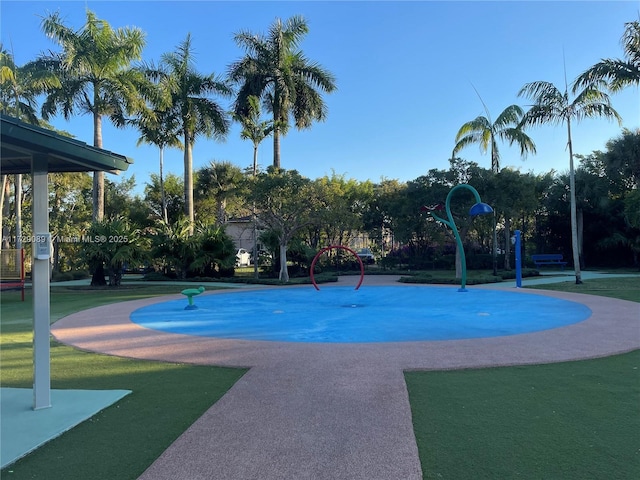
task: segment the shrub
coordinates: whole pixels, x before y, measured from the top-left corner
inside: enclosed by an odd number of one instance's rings
[[[521,272],[522,278],[528,277],[539,276],[540,274],[537,269],[529,268],[523,268]],[[511,279],[516,279],[516,270],[512,270],[508,271],[504,270],[499,272],[499,274],[504,280]]]
[[[475,254],[471,253],[471,254],[466,255],[467,268],[474,270],[487,270],[493,268],[493,256],[491,253],[487,254]],[[504,265],[504,254],[498,254],[496,258],[496,262],[498,266]]]
[[[219,278],[230,278],[234,277],[235,273],[235,271],[234,267],[224,267],[222,266],[218,268]]]
[[[89,278],[90,276],[89,272],[85,270],[77,270],[71,272],[73,279],[73,280],[77,280]]]
[[[143,278],[146,281],[167,281],[174,280],[178,277],[174,274],[176,273],[172,274],[166,275],[160,272],[150,272],[146,274],[145,274]]]
[[[70,272],[53,272],[52,275],[51,280],[54,282],[60,282],[73,280],[73,274]]]

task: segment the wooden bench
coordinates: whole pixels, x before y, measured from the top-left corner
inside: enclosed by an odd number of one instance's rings
[[[565,265],[569,262],[563,261],[563,254],[535,254],[531,256],[531,257],[536,267],[539,267],[545,265],[559,265],[564,270]]]

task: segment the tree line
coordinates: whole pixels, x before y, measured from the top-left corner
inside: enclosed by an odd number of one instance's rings
[[[447,246],[446,235],[412,207],[440,202],[452,186],[461,182],[471,183],[496,209],[488,240],[482,222],[465,226],[476,247],[492,249],[494,269],[499,250],[504,257],[504,268],[509,268],[509,237],[512,223],[516,221],[536,250],[572,252],[578,284],[580,280],[580,268],[595,251],[614,250],[618,259],[628,255],[637,265],[638,237],[637,131],[627,131],[607,144],[607,150],[580,157],[581,166],[576,172],[571,141],[572,122],[600,115],[621,121],[607,94],[640,83],[639,22],[627,22],[622,40],[625,59],[603,59],[562,89],[543,81],[526,84],[518,94],[534,101],[528,112],[516,105],[508,106],[493,122],[484,101],[485,114],[463,125],[455,138],[450,170],[433,170],[412,181],[355,182],[338,175],[312,180],[281,167],[280,142],[291,126],[306,128],[328,116],[323,96],[337,88],[331,72],[306,58],[298,46],[309,30],[304,18],[276,19],[266,34],[241,31],[233,36],[244,55],[229,66],[227,75],[203,74],[195,69],[190,34],[173,51],[162,55],[158,64],[141,61],[145,34],[137,28],[114,29],[87,9],[87,22],[80,30],[73,30],[55,13],[44,17],[41,30],[61,47],[61,51],[44,54],[22,66],[14,65],[12,54],[0,47],[2,112],[42,126],[54,115],[92,114],[94,129],[94,146],[102,148],[101,121],[106,117],[117,126],[137,128],[141,141],[158,146],[160,154],[159,175],[153,175],[142,198],[131,195],[133,180],[116,184],[105,180],[102,172],[95,172],[90,185],[85,174],[51,175],[52,232],[58,212],[63,219],[59,229],[107,231],[117,219],[119,232],[133,230],[141,235],[119,235],[145,244],[129,250],[129,261],[143,261],[132,252],[156,249],[168,238],[184,238],[184,244],[162,261],[182,274],[194,269],[219,272],[230,269],[229,242],[224,237],[224,225],[229,216],[249,216],[271,235],[280,264],[279,278],[288,280],[287,250],[294,242],[314,249],[321,241],[347,243],[356,232],[367,232],[381,254],[400,257],[409,252],[431,258]],[[568,174],[533,175],[500,168],[499,139],[519,146],[522,154],[535,153],[535,144],[525,129],[546,123],[566,126],[570,158]],[[227,162],[215,162],[193,173],[192,147],[199,136],[224,139],[233,120],[242,124],[242,137],[254,143],[254,169],[246,173]],[[163,176],[163,150],[171,146],[184,150],[184,177]],[[99,284],[111,257],[120,258],[115,266],[126,263],[124,250],[103,258],[96,250],[82,261],[94,270],[94,281]],[[461,150],[473,143],[491,152],[491,171],[457,157]],[[11,215],[11,180],[3,175],[3,238],[12,221],[18,225],[25,215]],[[273,165],[265,173],[257,170],[256,153],[261,142],[271,135],[273,142]],[[205,260],[189,259],[187,249],[202,248],[205,233],[225,244]],[[14,204],[29,204],[29,182],[14,181]],[[603,223],[609,214],[608,230],[597,229],[588,238],[591,214]],[[232,112],[223,109],[218,99],[232,99]],[[53,258],[81,258],[60,251]],[[399,241],[404,247],[404,254],[395,248]],[[504,233],[504,241],[498,241],[497,232]],[[75,246],[59,243],[62,250]],[[261,109],[271,115],[263,120]],[[181,255],[184,264],[175,264]],[[563,209],[568,196],[568,212]]]
[[[92,221],[91,178],[87,173],[50,174],[50,227],[54,235],[54,270],[64,272],[96,267],[92,262],[104,262],[108,276],[116,275],[126,265],[149,265],[161,272],[175,272],[179,277],[232,275],[236,249],[224,229],[228,219],[243,218],[250,223],[257,204],[260,208],[256,217],[261,242],[278,263],[274,272],[286,282],[292,262],[306,269],[317,250],[326,245],[349,245],[363,235],[385,268],[436,269],[454,267],[455,243],[452,234],[423,211],[421,207],[441,205],[451,188],[461,182],[472,185],[495,210],[499,269],[512,269],[511,237],[515,229],[521,230],[526,259],[532,253],[563,253],[568,259],[571,254],[569,173],[550,172],[543,174],[525,173],[504,167],[497,174],[472,162],[456,157],[447,169],[434,169],[409,182],[387,179],[376,183],[351,179],[337,174],[309,180],[294,170],[270,168],[255,175],[227,162],[213,162],[195,171],[194,203],[198,213],[192,234],[183,211],[183,178],[170,173],[165,180],[167,221],[163,220],[158,175],[152,175],[142,195],[133,194],[135,180],[106,181],[106,218],[103,222]],[[608,142],[606,150],[577,156],[579,165],[575,172],[580,258],[583,267],[614,266],[640,266],[640,226],[638,184],[640,177],[640,131],[626,131]],[[492,268],[493,230],[492,218],[471,219],[466,213],[473,200],[461,194],[452,198],[452,210],[463,237],[470,268]],[[22,197],[26,233],[30,227],[31,183],[26,175]],[[119,242],[73,241],[83,237],[121,238]],[[6,231],[11,231],[15,217],[10,214],[5,220]]]

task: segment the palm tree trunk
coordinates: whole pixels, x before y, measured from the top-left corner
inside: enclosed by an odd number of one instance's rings
[[[6,174],[2,174],[0,177],[1,181],[0,200],[0,223],[2,223],[3,215],[3,210],[5,198],[4,197],[5,188],[8,181],[8,178]]]
[[[168,219],[166,199],[164,188],[163,171],[163,154],[164,148],[160,146],[159,159],[159,181],[161,200],[161,210],[162,218],[165,223],[168,223]]]
[[[491,160],[492,158],[492,171],[495,175],[499,173],[499,161],[497,153],[497,149],[495,144],[495,140],[492,136]]]
[[[93,212],[92,216],[94,221],[102,221],[104,217],[104,172],[100,171],[93,172]],[[97,148],[102,148],[103,141],[102,140],[102,130],[101,115],[94,113],[93,117],[94,123],[94,146]]]
[[[51,264],[52,264],[52,272],[59,272],[60,270],[60,242],[58,241],[54,241],[53,244],[53,252]]]
[[[493,212],[492,233],[492,263],[493,275],[497,277],[497,224],[496,213],[495,208]],[[494,200],[493,205],[497,204]]]
[[[581,276],[580,261],[577,226],[577,214],[575,176],[571,136],[570,119],[567,117],[568,144],[570,159],[570,206],[571,228],[572,248],[573,260],[575,272],[576,284],[582,284]]]
[[[93,273],[91,282],[90,286],[106,286],[105,272],[103,262],[98,262],[100,263],[96,263],[94,272]]]
[[[100,171],[94,171],[93,174],[93,221],[102,221],[104,218],[104,172]]]
[[[492,235],[492,267],[493,275],[497,277],[497,223],[496,212],[494,208],[493,212]],[[492,135],[491,145],[492,173],[495,175],[499,173],[497,154],[497,148],[495,142],[495,140]],[[495,201],[491,204],[496,205]]]
[[[253,256],[254,278],[257,280],[259,277],[259,261],[258,240],[257,225],[256,206],[254,201],[252,208],[253,233],[253,243],[254,241],[253,250]]]
[[[279,128],[275,127],[273,132],[274,148],[274,153],[273,151],[274,156],[273,163],[274,168],[279,169],[281,168],[280,155],[280,135]]]
[[[216,225],[222,227],[226,220],[226,200],[223,196],[217,200],[217,212]]]
[[[16,243],[16,247],[18,250],[22,248],[22,218],[21,214],[22,206],[22,174],[15,174],[15,190],[14,194],[15,202],[15,221]]]
[[[253,249],[253,256],[254,278],[257,280],[259,277],[259,260],[258,243],[257,224],[256,205],[253,201],[252,208],[253,234],[253,240],[254,244]],[[257,164],[258,144],[254,142],[253,163],[253,176],[255,180],[257,173]]]
[[[0,193],[0,222],[2,225],[2,241],[1,245],[4,250],[10,248],[10,244],[9,231],[8,227],[4,224],[3,220],[9,217],[9,190],[10,186],[9,183],[9,179],[7,175],[2,175],[2,190]]]
[[[584,220],[583,209],[577,209],[577,231],[579,252],[580,264],[581,269],[585,268],[585,262],[583,246],[583,238]]]
[[[193,196],[193,182],[192,159],[192,144],[190,136],[188,132],[185,132],[184,168],[184,185],[185,207],[185,214],[189,220],[190,224],[189,229],[190,234],[193,234],[194,213]]]
[[[257,173],[257,163],[258,149],[258,145],[256,144],[254,144],[253,159],[253,176],[255,177]]]
[[[96,170],[93,174],[93,205],[92,218],[94,222],[102,222],[104,218],[104,172]],[[98,262],[92,276],[91,286],[102,286],[106,285],[104,266],[102,262]],[[97,148],[102,148],[102,129],[101,116],[94,112],[93,118],[94,122],[94,146]]]

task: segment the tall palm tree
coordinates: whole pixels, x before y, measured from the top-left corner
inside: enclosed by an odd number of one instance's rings
[[[215,204],[216,226],[222,226],[227,220],[227,205],[228,201],[239,195],[242,189],[243,173],[241,169],[229,162],[219,162],[211,161],[208,165],[198,170],[197,175],[196,189],[199,198],[203,201],[212,200]]]
[[[640,85],[640,21],[633,21],[625,24],[625,31],[622,37],[621,42],[623,47],[625,59],[603,59],[584,72],[574,81],[573,91],[574,95],[578,89],[583,88],[594,82],[605,82],[608,88],[612,92],[616,92],[628,86],[636,85]]]
[[[524,116],[521,125],[566,124],[567,128],[567,144],[569,152],[570,168],[570,206],[573,262],[575,268],[576,284],[581,284],[581,258],[578,240],[575,177],[571,131],[571,120],[578,122],[585,118],[591,118],[602,117],[615,119],[621,124],[621,119],[619,115],[611,105],[609,96],[600,90],[596,84],[590,83],[571,100],[568,93],[568,87],[562,92],[552,83],[544,81],[536,81],[523,86],[517,95],[527,97],[534,102],[530,109]]]
[[[170,105],[167,114],[175,116],[178,120],[178,129],[183,137],[184,153],[184,174],[185,214],[192,225],[194,221],[193,182],[193,146],[198,136],[212,137],[218,140],[224,139],[229,130],[230,124],[227,114],[221,106],[208,96],[213,94],[227,97],[232,94],[231,88],[221,79],[213,74],[203,75],[197,72],[194,65],[194,53],[192,47],[190,33],[185,40],[179,44],[176,51],[162,55],[160,69],[156,74],[166,76],[166,84],[170,94]]]
[[[35,68],[29,63],[21,67],[15,64],[13,54],[9,52],[0,43],[0,111],[6,115],[10,115],[30,124],[41,125],[37,115],[37,96],[48,88],[59,86],[60,82],[56,76],[44,71]]]
[[[175,129],[177,126],[175,122],[176,118],[168,114],[166,110],[161,110],[155,109],[151,115],[143,119],[139,119],[138,128],[141,134],[137,142],[137,146],[143,143],[151,144],[157,146],[159,150],[159,184],[160,188],[162,217],[165,222],[168,222],[166,196],[164,190],[164,149],[168,147],[183,148],[183,144],[178,137]]]
[[[41,56],[36,63],[42,70],[58,74],[61,86],[48,89],[46,98],[42,106],[42,116],[47,119],[61,112],[66,120],[77,112],[91,114],[93,118],[94,133],[93,146],[103,148],[102,127],[102,119],[105,115],[117,126],[123,126],[126,112],[136,110],[138,97],[136,87],[137,73],[131,67],[131,62],[140,59],[145,44],[144,33],[140,29],[127,27],[114,30],[106,21],[98,19],[94,13],[87,9],[85,26],[76,31],[65,25],[59,13],[52,13],[42,20],[41,26],[45,35],[60,45],[62,52]],[[104,172],[94,172],[93,199],[93,219],[100,222],[104,216]]]
[[[257,175],[257,160],[259,144],[271,134],[274,128],[272,121],[262,121],[260,118],[260,107],[259,98],[254,96],[247,97],[248,107],[244,115],[234,114],[234,119],[241,123],[242,129],[240,136],[243,140],[250,140],[253,144],[253,176]]]
[[[523,109],[517,105],[511,105],[504,109],[493,123],[487,108],[483,101],[486,116],[479,116],[461,126],[455,138],[456,143],[452,153],[452,158],[456,157],[457,153],[470,144],[479,144],[482,153],[486,153],[490,148],[491,160],[491,166],[493,173],[500,173],[500,155],[497,142],[498,139],[509,142],[509,146],[515,143],[520,147],[521,154],[524,158],[528,152],[535,154],[536,150],[534,142],[522,129],[520,122],[524,114]]]
[[[470,144],[479,144],[482,153],[486,153],[490,148],[491,160],[491,169],[494,174],[498,174],[500,170],[500,155],[497,142],[498,139],[509,142],[509,146],[515,143],[520,147],[521,156],[525,158],[528,152],[536,154],[536,148],[533,141],[522,129],[520,123],[524,114],[523,108],[515,104],[507,107],[501,112],[495,122],[492,122],[490,113],[486,105],[476,90],[487,116],[480,116],[462,125],[455,138],[456,143],[452,153],[454,159],[459,151]],[[497,247],[496,212],[494,208],[493,215],[493,239],[492,244],[493,274],[497,276]],[[505,268],[509,267],[509,256],[505,254]],[[510,236],[509,229],[505,229],[505,236]]]
[[[332,74],[317,63],[309,61],[297,47],[309,29],[303,17],[294,15],[284,23],[279,19],[275,20],[266,36],[244,32],[237,33],[234,37],[237,44],[246,51],[245,56],[230,66],[229,75],[230,80],[240,86],[234,108],[236,114],[245,116],[249,106],[249,96],[259,97],[267,109],[273,114],[274,168],[280,168],[280,136],[286,134],[290,125],[289,120],[291,114],[297,129],[309,128],[314,120],[321,121],[327,117],[327,109],[320,92],[330,93],[336,89],[335,80]]]
[[[234,114],[234,118],[241,123],[243,128],[240,134],[241,138],[247,140],[251,140],[253,144],[253,167],[252,172],[254,181],[257,174],[257,161],[259,144],[274,131],[273,121],[260,121],[260,101],[258,97],[250,95],[247,99],[247,111],[242,115]],[[258,280],[259,276],[258,262],[259,264],[258,237],[258,230],[255,201],[252,206],[253,240],[253,256],[254,278]]]
[[[37,125],[38,121],[36,113],[36,99],[37,93],[26,80],[27,76],[23,75],[21,69],[15,64],[13,55],[4,49],[0,43],[0,110],[3,114],[10,115]],[[21,192],[22,178],[21,174],[15,174],[15,207],[16,223],[15,227],[16,241],[15,248],[22,249],[21,237]],[[2,186],[0,200],[0,224],[2,224],[5,194],[7,190],[9,179],[5,173],[0,177]],[[3,249],[9,246],[4,244],[4,239],[8,237],[3,229]]]
[[[164,188],[163,166],[164,162],[164,149],[167,147],[184,148],[179,138],[179,119],[170,111],[171,99],[166,84],[166,77],[162,77],[158,82],[148,82],[143,84],[142,92],[150,106],[139,111],[137,117],[129,121],[139,130],[140,134],[137,145],[144,143],[155,145],[159,148],[159,182],[161,201],[161,215],[164,222],[168,223],[167,203]],[[153,76],[155,70],[153,66],[141,69],[143,74]]]

